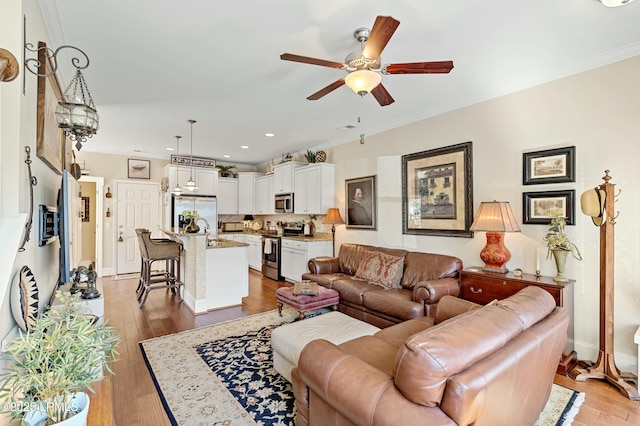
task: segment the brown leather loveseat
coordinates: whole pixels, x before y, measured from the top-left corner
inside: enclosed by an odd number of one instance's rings
[[[325,340],[315,340],[306,345],[292,374],[292,381],[297,409],[296,425],[475,425],[531,425],[535,423],[549,396],[557,365],[566,341],[569,313],[566,309],[557,307],[552,296],[540,288],[531,286],[506,299],[481,307],[460,299],[445,296],[439,304],[436,317],[408,321],[382,330],[374,335],[357,338],[337,346]]]
[[[438,301],[445,295],[458,296],[460,290],[458,277],[462,267],[462,260],[452,256],[362,245],[345,243],[341,245],[338,257],[312,258],[308,263],[310,272],[302,275],[302,279],[309,279],[321,285],[338,291],[340,295],[339,311],[382,328],[408,320],[433,315]],[[376,276],[371,276],[371,273],[382,276],[382,283],[386,284],[385,279],[392,281],[397,278],[396,282],[390,284],[388,289],[378,285],[370,284],[370,280],[377,280]],[[369,271],[359,275],[358,270],[362,271],[361,265],[370,265]],[[384,276],[393,268],[394,276]]]

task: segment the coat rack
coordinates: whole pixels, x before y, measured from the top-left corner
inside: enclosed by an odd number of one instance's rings
[[[611,178],[608,174],[610,170],[605,170],[604,183],[598,187],[606,192],[605,210],[606,214],[606,220],[600,227],[600,306],[599,329],[599,354],[595,365],[588,361],[580,361],[579,366],[570,371],[569,376],[578,381],[584,381],[591,378],[605,380],[613,385],[630,400],[640,400],[640,395],[637,388],[637,377],[629,373],[621,373],[616,366],[614,356],[614,227],[617,214],[614,209],[615,198],[620,194],[615,194],[615,185],[610,183]]]

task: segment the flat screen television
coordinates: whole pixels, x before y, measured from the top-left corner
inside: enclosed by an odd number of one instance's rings
[[[58,235],[60,244],[59,255],[59,272],[58,285],[62,285],[70,282],[70,259],[71,255],[70,250],[70,207],[68,174],[66,168],[62,173],[61,185],[57,197],[58,229]]]

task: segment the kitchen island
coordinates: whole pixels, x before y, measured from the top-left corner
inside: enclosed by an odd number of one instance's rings
[[[242,298],[248,296],[248,244],[220,238],[211,239],[208,233],[188,233],[165,230],[163,232],[175,240],[183,243],[183,252],[181,260],[181,278],[184,283],[184,301],[194,314],[201,314],[213,310],[242,304]]]

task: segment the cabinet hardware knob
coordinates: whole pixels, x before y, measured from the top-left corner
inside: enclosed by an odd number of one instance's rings
[[[481,294],[482,292],[482,288],[480,288],[477,290],[474,289],[474,287],[470,287],[470,291],[475,294]]]
[[[508,284],[506,283],[508,282],[504,281],[502,282],[503,286],[506,286]]]

